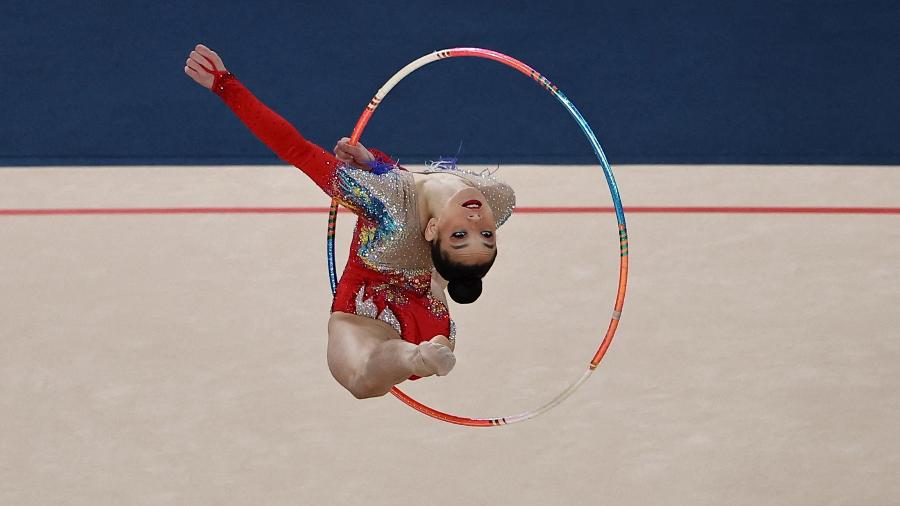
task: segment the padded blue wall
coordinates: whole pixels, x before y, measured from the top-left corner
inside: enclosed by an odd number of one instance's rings
[[[262,99],[296,125],[310,139],[328,147],[348,132],[373,93],[392,73],[412,59],[435,49],[468,45],[496,49],[523,60],[553,80],[583,112],[604,145],[612,163],[900,163],[900,1],[693,0],[509,2],[382,1],[378,2],[224,1],[158,2],[39,2],[4,0],[0,5],[0,164],[276,163],[276,159],[244,129],[219,100],[182,74],[184,58],[197,41],[218,50],[231,70]],[[591,152],[572,121],[550,96],[516,72],[491,62],[463,59],[434,63],[400,84],[381,106],[363,140],[413,164],[461,150],[461,160],[494,163],[533,162],[591,162]]]

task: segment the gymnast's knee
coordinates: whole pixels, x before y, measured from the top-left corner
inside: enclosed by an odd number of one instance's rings
[[[362,374],[355,372],[348,371],[343,367],[339,366],[333,362],[329,361],[329,369],[336,381],[357,399],[363,399],[384,396],[390,389],[390,387],[385,388],[379,385],[375,385]]]
[[[366,381],[362,378],[355,377],[343,385],[356,399],[364,399],[384,396],[384,395],[390,391],[390,387],[385,388],[383,385],[372,385],[370,381]]]

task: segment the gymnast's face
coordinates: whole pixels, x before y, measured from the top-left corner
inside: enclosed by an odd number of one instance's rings
[[[466,188],[456,193],[450,198],[438,217],[430,220],[425,232],[426,239],[430,241],[438,239],[442,251],[451,261],[467,265],[474,265],[488,262],[496,255],[496,223],[494,215],[483,194],[475,188]]]

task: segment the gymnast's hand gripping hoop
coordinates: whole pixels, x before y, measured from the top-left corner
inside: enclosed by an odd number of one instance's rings
[[[418,402],[396,387],[392,388],[391,393],[409,406],[429,416],[449,423],[477,427],[487,427],[511,424],[534,418],[561,403],[586,381],[598,366],[610,345],[617,328],[624,302],[627,281],[628,261],[628,244],[625,217],[618,190],[611,168],[596,137],[582,115],[559,89],[547,79],[527,65],[505,54],[480,48],[454,48],[434,52],[413,61],[392,76],[376,93],[356,123],[350,139],[350,144],[356,144],[377,107],[393,87],[412,72],[434,61],[456,57],[477,57],[499,62],[515,69],[529,77],[555,97],[568,111],[578,124],[591,145],[605,175],[613,202],[618,223],[620,251],[620,267],[617,293],[610,323],[599,347],[582,376],[549,402],[536,409],[512,416],[493,418],[468,418],[442,412]],[[327,249],[329,277],[332,292],[336,292],[337,278],[335,266],[334,243],[338,203],[332,200],[328,222]]]

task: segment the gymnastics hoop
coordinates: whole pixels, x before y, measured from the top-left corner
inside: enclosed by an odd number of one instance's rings
[[[409,406],[426,415],[445,422],[472,427],[486,427],[506,425],[534,418],[561,403],[586,381],[597,367],[608,349],[618,326],[624,302],[627,281],[628,261],[628,244],[625,217],[618,190],[611,168],[596,137],[582,115],[561,91],[545,77],[527,65],[505,54],[480,48],[453,48],[433,52],[413,61],[394,74],[376,93],[356,123],[350,139],[350,145],[356,145],[375,110],[394,86],[414,71],[432,62],[453,57],[475,57],[493,60],[513,68],[529,77],[555,97],[568,111],[578,124],[589,142],[604,172],[612,198],[618,223],[620,248],[620,267],[616,298],[609,326],[599,347],[582,376],[550,401],[539,408],[509,417],[489,418],[467,418],[439,411],[419,402],[395,387],[390,390],[393,395]],[[334,243],[338,203],[332,200],[328,221],[327,248],[329,277],[332,293],[336,293],[337,283],[334,252]]]

